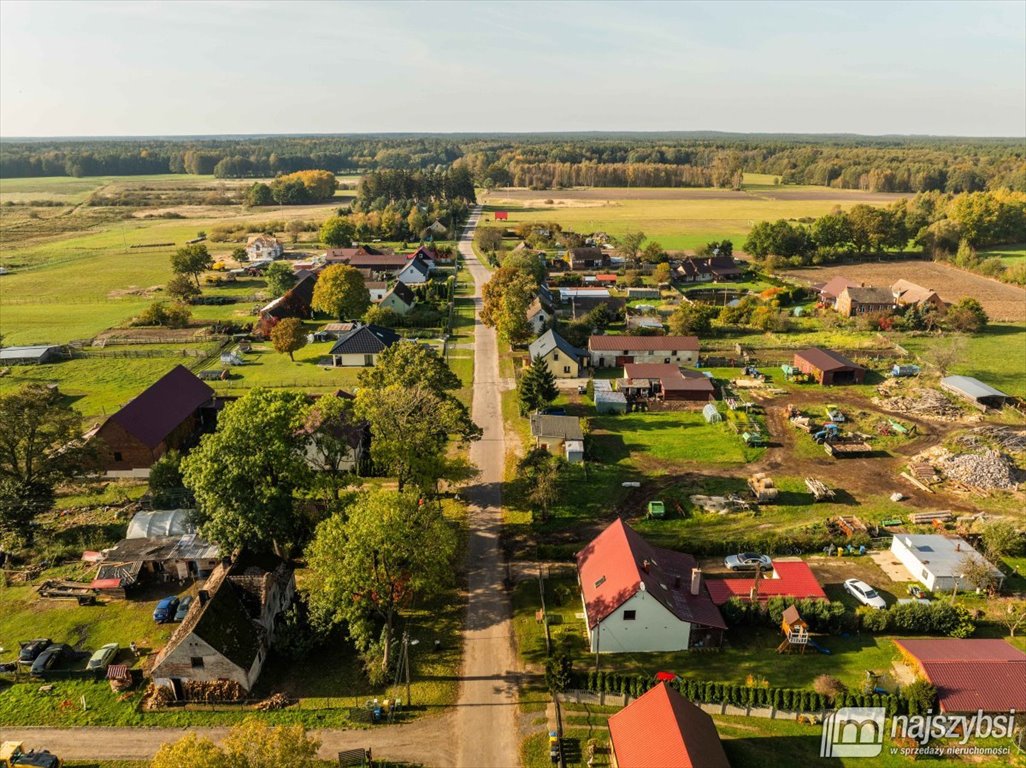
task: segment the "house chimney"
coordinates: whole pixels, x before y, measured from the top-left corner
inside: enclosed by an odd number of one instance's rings
[[[650,562],[648,559],[644,559],[642,563],[642,569],[645,573],[649,573],[650,567]]]
[[[961,541],[957,541],[959,542],[956,542],[956,551],[961,551]]]
[[[702,581],[702,572],[700,568],[693,568],[691,576],[691,582],[690,591],[693,596],[698,596],[700,593]]]
[[[206,604],[209,600],[209,592],[205,589],[200,589],[198,593],[199,604],[202,606]]]

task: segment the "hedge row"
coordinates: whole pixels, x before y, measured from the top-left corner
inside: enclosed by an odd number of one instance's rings
[[[870,706],[885,707],[890,715],[908,713],[908,701],[900,695],[882,694],[842,693],[834,699],[811,690],[768,687],[755,687],[689,679],[678,679],[669,684],[691,701],[745,707],[774,708],[789,711],[820,711],[834,707],[851,706]],[[593,670],[587,673],[577,673],[570,686],[593,693],[625,694],[635,698],[643,694],[657,682],[652,677],[638,674],[628,675]]]

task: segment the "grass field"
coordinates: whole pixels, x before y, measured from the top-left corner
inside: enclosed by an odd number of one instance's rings
[[[1010,267],[1026,259],[1026,244],[1021,243],[985,249],[978,251],[977,255],[982,259],[986,259],[994,257],[1000,258],[1006,267]]]
[[[1009,394],[1020,397],[1026,397],[1026,323],[993,323],[981,334],[963,337],[964,351],[961,359],[952,366],[951,373],[974,376]],[[932,348],[950,343],[950,336],[910,336],[901,340],[901,344],[915,354],[927,356]]]
[[[565,228],[584,233],[602,231],[615,236],[638,229],[668,249],[693,249],[712,240],[730,238],[739,248],[753,224],[761,220],[790,219],[822,216],[838,206],[847,209],[859,202],[883,205],[893,202],[893,196],[853,195],[848,191],[814,187],[774,187],[763,178],[749,190],[738,192],[714,189],[661,189],[598,188],[585,190],[515,191],[494,190],[480,195],[487,209],[501,208],[509,212],[509,225],[532,221],[559,223]]]

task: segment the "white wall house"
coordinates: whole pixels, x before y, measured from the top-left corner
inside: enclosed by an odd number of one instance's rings
[[[905,567],[913,578],[934,592],[949,592],[975,589],[975,585],[966,580],[963,575],[967,558],[985,563],[991,570],[991,575],[996,585],[1001,585],[1005,575],[960,537],[935,534],[899,534],[892,537],[891,552]]]
[[[695,560],[691,555],[652,546],[618,518],[577,555],[578,575],[591,651],[597,653],[680,651],[703,647],[719,647],[726,625],[709,595]]]
[[[699,340],[692,336],[634,336],[602,335],[590,337],[588,347],[591,365],[596,368],[620,367],[629,363],[670,363],[686,367],[696,367],[699,360]]]
[[[284,252],[283,246],[275,237],[266,235],[249,236],[245,250],[251,262],[261,259],[270,259],[272,260],[280,258]]]

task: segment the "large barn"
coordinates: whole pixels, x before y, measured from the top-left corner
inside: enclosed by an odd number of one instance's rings
[[[836,352],[817,347],[794,353],[794,367],[811,376],[822,385],[847,384],[862,384],[865,378],[866,369],[840,354]]]

